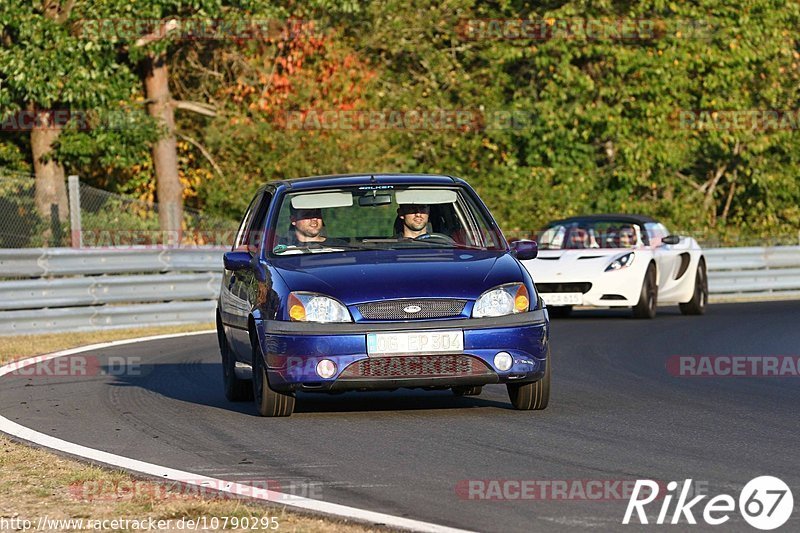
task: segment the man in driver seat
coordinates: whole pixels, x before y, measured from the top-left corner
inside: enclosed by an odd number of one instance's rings
[[[290,211],[290,224],[294,231],[289,233],[288,237],[291,244],[298,244],[312,242],[323,242],[327,239],[322,232],[324,223],[320,209],[297,209],[291,206]]]
[[[290,205],[290,224],[287,234],[279,237],[278,242],[279,246],[295,248],[300,247],[307,247],[314,248],[344,246],[348,243],[342,239],[331,238],[326,235],[322,212],[321,208],[296,208]]]
[[[429,221],[430,211],[430,206],[423,204],[401,204],[398,208],[398,218],[402,224],[398,231],[397,239],[414,239],[427,234],[427,226]]]

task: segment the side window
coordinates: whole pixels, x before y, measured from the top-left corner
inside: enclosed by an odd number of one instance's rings
[[[457,206],[467,215],[469,226],[462,229],[469,232],[462,240],[464,242],[484,246],[490,249],[501,249],[501,243],[496,232],[491,229],[488,225],[488,219],[484,220],[476,214],[480,213],[479,207],[472,197],[471,197],[463,191],[459,191]]]
[[[658,223],[646,223],[645,227],[649,241],[649,245],[655,247],[661,245],[662,238],[667,235],[666,228],[662,224]]]
[[[236,235],[233,245],[232,250],[237,251],[247,251],[246,244],[247,228],[249,227],[255,208],[258,204],[258,201],[261,195],[257,195],[251,202],[246,211]]]
[[[251,219],[247,232],[248,237],[247,242],[251,248],[250,249],[255,251],[259,251],[264,241],[265,233],[265,224],[270,205],[272,198],[272,194],[265,192],[262,196],[254,211],[254,215]]]
[[[543,249],[561,249],[563,246],[566,233],[566,228],[560,224],[546,229],[541,235],[538,245]]]

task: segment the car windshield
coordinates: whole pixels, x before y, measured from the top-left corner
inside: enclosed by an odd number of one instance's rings
[[[305,190],[284,196],[277,216],[268,248],[274,256],[310,253],[419,248],[459,248],[489,250],[504,250],[505,244],[498,232],[493,229],[483,212],[467,192],[458,187],[376,185],[372,185],[320,190]]]
[[[641,230],[638,224],[622,220],[607,220],[584,220],[569,222],[559,222],[552,224],[543,231],[538,241],[539,248],[543,250],[574,249],[598,249],[621,248],[633,248],[641,246]]]

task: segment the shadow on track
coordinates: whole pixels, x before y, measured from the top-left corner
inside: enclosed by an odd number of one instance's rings
[[[187,364],[148,364],[137,366],[136,370],[116,375],[109,385],[113,387],[135,387],[177,400],[240,413],[256,415],[251,401],[231,402],[226,399],[222,391],[222,366],[218,363],[191,363]],[[350,392],[330,395],[323,393],[299,393],[295,413],[336,412],[371,412],[456,409],[495,408],[513,410],[510,403],[492,400],[480,397],[456,397],[448,390],[427,391],[412,389],[399,389],[395,391]]]
[[[636,323],[647,323],[649,320],[636,319],[631,316],[631,310],[628,308],[587,308],[574,308],[569,316],[551,316],[551,320],[560,322],[563,321],[587,319],[591,318],[609,320],[629,321]],[[676,306],[658,307],[656,319],[663,318],[679,318],[684,317]]]

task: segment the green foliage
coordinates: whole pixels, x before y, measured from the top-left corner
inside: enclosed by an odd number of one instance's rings
[[[800,84],[800,4],[787,0],[667,2],[662,0],[537,3],[509,1],[486,3],[467,0],[267,2],[263,1],[169,0],[77,2],[67,24],[55,24],[22,0],[8,0],[0,8],[4,39],[0,52],[0,112],[9,113],[31,102],[91,109],[101,115],[125,108],[134,116],[143,110],[137,67],[143,55],[166,53],[172,75],[171,88],[176,98],[213,104],[217,114],[212,118],[177,110],[178,131],[192,141],[180,172],[197,179],[195,205],[227,218],[238,218],[257,186],[271,179],[341,172],[439,172],[463,176],[476,186],[507,233],[526,234],[554,218],[589,212],[639,212],[662,218],[669,227],[728,244],[750,238],[794,234],[800,225],[800,127],[713,127],[712,114],[774,110],[797,113]],[[150,186],[149,145],[158,133],[146,120],[133,119],[136,127],[65,131],[57,155],[72,174],[121,176],[101,183],[110,188],[140,192]],[[128,35],[77,30],[89,19],[200,19],[204,17],[226,21],[294,17],[317,22],[312,35],[301,33],[293,38],[190,40],[177,31],[139,48]],[[462,110],[482,116],[506,111],[521,119],[513,128],[457,128],[365,130],[284,129],[280,114],[310,110]],[[548,39],[507,39],[490,32],[471,39],[464,31],[465,19],[528,19],[551,28],[580,17],[598,22],[600,35],[554,34]],[[0,165],[29,170],[25,141],[0,135]],[[644,21],[650,25],[639,38],[612,34],[618,21]]]
[[[0,169],[4,169],[7,172],[19,172],[27,174],[31,173],[31,164],[29,161],[30,148],[29,137],[22,137],[14,133],[2,132],[0,135]],[[1,176],[5,172],[0,172]]]
[[[58,141],[58,160],[72,167],[85,168],[95,166],[108,169],[118,168],[123,169],[139,164],[148,158],[150,144],[158,139],[159,131],[153,118],[146,114],[141,107],[120,106],[115,109],[103,108],[92,110],[86,114],[89,118],[89,128],[78,127],[73,121],[61,134]]]
[[[0,248],[33,247],[45,245],[44,240],[41,236],[46,226],[46,222],[41,219],[34,204],[33,179],[28,176],[15,176],[2,173],[0,177],[0,213],[3,213],[3,222],[0,226]]]
[[[546,6],[518,8],[519,4],[474,5],[470,2],[409,3],[388,1],[371,5],[368,37],[355,36],[385,68],[379,93],[388,94],[388,106],[502,109],[520,110],[531,113],[530,126],[519,130],[472,132],[434,132],[395,136],[390,143],[401,153],[415,155],[407,170],[454,172],[467,178],[479,188],[506,230],[531,230],[552,218],[593,211],[637,211],[661,217],[672,226],[685,230],[705,229],[732,238],[742,233],[761,235],[793,233],[798,225],[797,131],[693,129],[681,126],[679,111],[797,110],[799,53],[794,31],[800,21],[798,3],[755,0],[731,6],[711,0],[698,5],[655,2],[597,3],[571,2],[552,8]],[[561,21],[579,17],[606,21],[608,27],[620,20],[654,20],[657,30],[651,39],[586,38],[579,35],[541,40],[464,39],[453,31],[460,20],[481,17]],[[712,180],[721,168],[721,178]]]
[[[63,23],[47,17],[28,0],[8,0],[0,3],[0,24],[4,41],[0,49],[0,76],[4,82],[0,85],[0,110],[4,113],[24,109],[26,104],[33,103],[45,109],[61,106],[84,109],[107,104],[111,101],[129,97],[131,85],[138,83],[135,74],[118,60],[115,48],[105,38],[89,39],[72,25],[87,13],[81,12],[80,7],[91,8],[85,3],[80,3]]]

